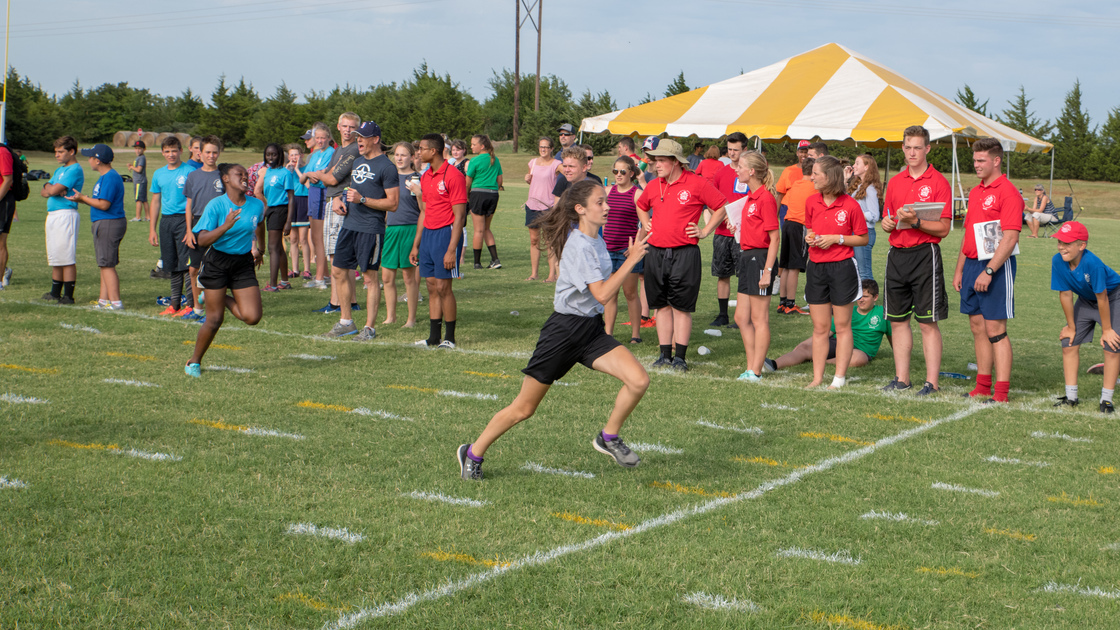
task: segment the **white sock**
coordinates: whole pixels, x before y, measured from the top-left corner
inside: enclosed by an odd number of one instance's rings
[[[1112,402],[1113,399],[1114,389],[1102,389],[1101,398],[1101,402]]]
[[[1067,385],[1065,387],[1065,395],[1068,400],[1078,400],[1078,385],[1071,386]]]
[[[846,385],[846,377],[838,376],[834,376],[833,380],[830,386],[838,388]]]
[[[351,319],[340,319],[340,324],[345,325],[343,326],[348,326],[353,324],[353,320]]]

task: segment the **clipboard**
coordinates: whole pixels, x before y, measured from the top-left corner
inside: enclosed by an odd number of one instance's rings
[[[935,222],[940,221],[942,213],[945,207],[945,203],[941,202],[919,202],[905,205],[901,209],[912,209],[919,220],[924,221]],[[914,225],[907,223],[898,223],[895,229],[899,230],[908,229],[914,229]]]
[[[973,224],[973,234],[977,252],[977,258],[980,262],[992,259],[1003,237],[1003,232],[1001,228],[999,220],[992,220],[990,221],[980,222]],[[1011,255],[1014,256],[1020,254],[1020,250],[1017,243]]]

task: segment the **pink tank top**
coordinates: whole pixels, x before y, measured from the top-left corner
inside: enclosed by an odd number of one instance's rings
[[[555,202],[555,198],[552,194],[558,175],[557,169],[561,163],[555,159],[542,165],[539,157],[533,161],[530,171],[532,176],[526,206],[532,211],[543,211],[551,209]]]

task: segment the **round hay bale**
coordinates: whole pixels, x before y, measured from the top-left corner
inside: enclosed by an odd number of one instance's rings
[[[155,139],[156,147],[162,147],[162,144],[165,139],[174,135],[169,132],[158,133]]]
[[[139,139],[143,141],[148,149],[154,146],[159,146],[156,144],[157,135],[152,132],[144,132]]]
[[[119,131],[114,134],[113,139],[113,145],[116,147],[126,147],[129,135],[129,132],[125,131]]]
[[[175,133],[174,135],[179,139],[184,151],[189,151],[189,146],[191,138],[190,134],[182,133]]]

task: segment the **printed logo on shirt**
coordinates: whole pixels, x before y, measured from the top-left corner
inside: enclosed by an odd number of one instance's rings
[[[930,197],[932,193],[932,187],[928,185],[924,185],[918,190],[919,201],[927,201]]]
[[[869,321],[869,327],[873,329],[877,327],[880,323],[880,319],[878,315],[872,315]]]
[[[368,180],[373,181],[376,185],[378,174],[370,170],[368,164],[362,164],[352,170],[351,175],[352,182],[356,184],[362,184]]]
[[[224,186],[219,178],[214,181],[214,189],[215,193],[220,194],[225,193]]]
[[[276,185],[278,182],[279,177],[277,175],[273,175],[270,179],[269,181],[269,185]]]
[[[1091,278],[1089,273],[1085,273],[1084,275],[1084,279],[1087,284],[1091,284]]]
[[[846,222],[847,218],[847,214],[845,210],[839,210],[835,215],[835,219],[838,225],[842,225]]]
[[[447,190],[445,182],[442,180],[438,182],[437,187],[439,194],[443,195],[447,195]]]
[[[186,180],[186,176],[180,175],[176,181],[177,185],[179,188],[183,188],[185,186]]]
[[[989,194],[983,201],[982,206],[984,210],[991,210],[995,204],[996,198],[994,194]]]
[[[687,190],[682,190],[678,195],[678,201],[682,204],[688,203],[691,198],[691,192]]]
[[[747,215],[752,217],[756,214],[757,210],[756,207],[757,203],[751,203],[748,207],[747,211]]]
[[[100,182],[96,183],[92,191],[92,196],[96,198],[99,194],[100,186]]]

